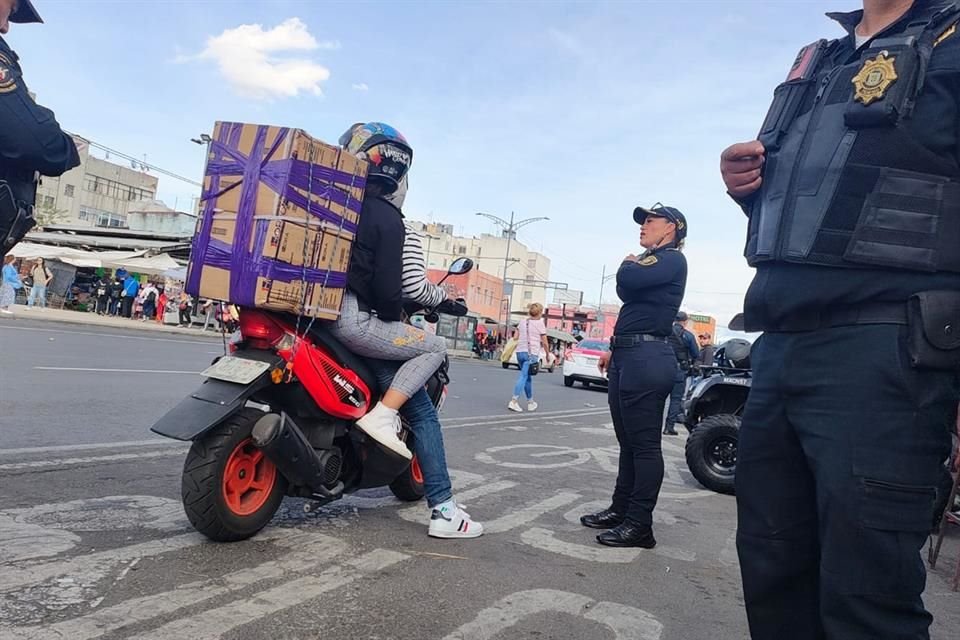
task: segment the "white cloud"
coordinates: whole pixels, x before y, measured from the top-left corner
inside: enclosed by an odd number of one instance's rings
[[[365,83],[356,83],[352,85],[352,89],[357,90],[355,91],[365,92],[369,91],[369,86]]]
[[[575,56],[582,58],[588,56],[588,50],[581,40],[572,34],[553,27],[547,29],[548,36],[563,50]]]
[[[306,25],[298,18],[289,18],[275,27],[265,30],[261,24],[240,25],[208,39],[204,50],[197,56],[190,58],[178,56],[178,62],[193,59],[215,60],[223,76],[238,94],[257,99],[295,97],[302,91],[322,96],[321,84],[330,78],[330,69],[309,59],[298,57],[280,57],[284,53],[339,49],[340,45],[337,41],[318,42],[309,32]]]

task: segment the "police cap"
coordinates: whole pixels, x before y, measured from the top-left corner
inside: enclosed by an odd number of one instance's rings
[[[653,206],[649,208],[639,207],[635,208],[633,214],[634,219],[637,224],[642,224],[648,216],[652,216],[664,218],[676,225],[677,229],[677,239],[682,241],[687,235],[687,223],[684,215],[680,210],[657,203]]]
[[[31,0],[17,0],[15,10],[9,15],[9,22],[16,23],[42,23],[43,21],[39,14],[33,5]]]

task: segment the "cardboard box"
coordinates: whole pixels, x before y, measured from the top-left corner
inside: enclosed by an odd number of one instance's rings
[[[241,306],[251,306],[327,319],[337,319],[346,281],[346,273],[366,182],[367,163],[339,149],[316,140],[300,130],[258,125],[218,122],[215,127],[205,171],[200,228],[194,238],[186,288],[191,295],[228,301]]]

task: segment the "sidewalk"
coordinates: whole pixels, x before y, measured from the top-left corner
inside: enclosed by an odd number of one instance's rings
[[[144,322],[120,317],[106,316],[101,316],[94,313],[68,310],[30,308],[24,305],[12,305],[13,316],[0,314],[0,326],[9,325],[18,321],[27,319],[32,321],[65,323],[77,325],[103,327],[112,329],[131,330],[158,333],[176,334],[197,337],[206,336],[215,339],[219,339],[221,334],[211,329],[205,332],[201,330],[199,326],[195,328],[180,328],[175,325],[161,325],[153,321]]]

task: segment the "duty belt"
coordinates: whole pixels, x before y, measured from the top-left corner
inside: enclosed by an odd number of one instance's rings
[[[906,301],[894,303],[875,303],[818,311],[814,311],[809,314],[798,314],[783,322],[773,332],[801,332],[848,326],[884,324],[901,325],[908,325],[908,309]]]
[[[669,342],[665,336],[657,336],[650,334],[624,334],[626,335],[613,336],[610,341],[611,348],[624,348],[636,346],[645,342],[660,342],[666,344]]]

